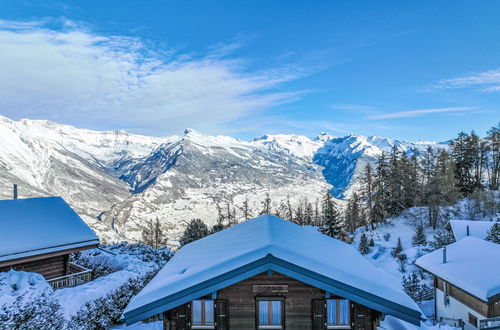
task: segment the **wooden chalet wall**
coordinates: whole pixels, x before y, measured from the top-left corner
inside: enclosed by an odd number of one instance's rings
[[[66,275],[68,272],[68,263],[69,255],[66,254],[37,260],[29,261],[24,263],[20,263],[8,266],[0,267],[0,272],[4,272],[8,271],[12,269],[19,271],[23,271],[40,273],[42,275],[47,279],[53,278]]]
[[[488,302],[486,302],[472,295],[449,283],[447,283],[447,295],[455,299],[482,315],[486,318],[500,316],[500,297],[493,299]],[[444,282],[441,278],[435,277],[435,284],[436,288],[444,292]]]
[[[258,297],[284,297],[285,326],[285,330],[312,330],[313,322],[312,304],[314,299],[325,299],[325,291],[277,273],[269,274],[263,273],[235,284],[218,291],[217,298],[228,302],[229,330],[249,330],[256,329],[256,301]],[[359,330],[365,330],[374,329],[374,325],[380,313],[362,305],[351,303],[351,322],[355,325],[350,329]],[[189,328],[180,328],[175,326],[175,320],[166,320],[174,315],[190,313],[189,305],[187,304],[165,313],[164,330],[184,330]],[[278,292],[254,292],[254,286],[287,286],[287,290],[275,290]],[[330,298],[338,298],[334,296]]]

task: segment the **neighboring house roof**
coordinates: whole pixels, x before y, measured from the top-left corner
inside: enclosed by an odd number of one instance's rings
[[[245,279],[267,271],[274,271],[319,288],[339,295],[384,313],[398,317],[419,325],[421,313],[417,305],[403,292],[399,281],[387,273],[377,268],[350,245],[322,234],[309,228],[302,227],[271,215],[263,215],[191,243],[181,248],[159,273],[134,297],[126,308],[124,314],[127,323],[130,324],[173,308],[241,281]]]
[[[0,200],[0,264],[8,261],[71,249],[82,248],[99,244],[99,240],[96,235],[61,197],[46,197],[44,198],[37,198],[6,200]]]
[[[457,241],[469,236],[485,239],[487,235],[488,230],[492,227],[495,222],[491,221],[485,221],[463,220],[450,220],[445,226],[448,230],[452,229],[451,230],[454,236]],[[469,233],[466,232],[468,227]]]
[[[443,248],[436,250],[417,259],[416,265],[478,298],[484,301],[500,293],[500,244],[493,243],[485,240],[474,237],[467,237],[447,246],[447,262],[443,264]]]

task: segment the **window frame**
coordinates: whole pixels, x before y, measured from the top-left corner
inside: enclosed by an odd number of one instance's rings
[[[285,301],[284,297],[280,296],[273,296],[269,297],[255,297],[255,307],[256,325],[256,329],[281,329],[281,330],[285,329]],[[272,302],[276,301],[280,301],[280,325],[266,324],[260,324],[260,302],[264,302],[263,301],[268,303],[269,312],[272,307]],[[268,321],[270,321],[272,317],[272,313],[269,313],[268,317]]]
[[[479,321],[478,323],[478,318],[474,315],[472,313],[468,312],[468,323],[472,325],[477,328],[479,325],[478,326]]]
[[[191,329],[215,329],[215,300],[206,298],[201,298],[203,299],[196,299],[191,302]],[[194,312],[195,314],[194,303],[196,301],[200,301],[201,303],[201,323],[195,324],[194,320],[195,320]],[[211,301],[212,303],[212,308],[213,314],[212,319],[212,323],[206,323],[206,310],[205,305],[206,301]]]
[[[329,329],[351,329],[351,304],[350,300],[344,298],[338,297],[340,298],[326,298],[326,305],[325,303],[326,311],[326,328]],[[330,322],[329,318],[328,305],[330,301],[335,301],[336,310],[336,317],[337,323],[328,323]],[[347,322],[348,323],[344,324],[339,323],[341,318],[340,302],[342,301],[346,301],[348,310],[347,317]]]

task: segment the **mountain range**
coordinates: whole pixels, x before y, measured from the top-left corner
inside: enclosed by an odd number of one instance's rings
[[[293,206],[305,200],[315,203],[329,190],[340,200],[356,188],[356,180],[367,163],[372,163],[384,151],[389,151],[395,145],[402,150],[420,151],[441,145],[433,142],[407,142],[385,137],[352,135],[338,137],[323,133],[314,139],[297,135],[265,135],[250,141],[224,136],[209,136],[187,128],[183,135],[153,137],[130,134],[122,130],[108,131],[87,130],[43,120],[13,120],[0,116],[0,199],[12,198],[12,183],[18,184],[20,198],[54,195],[62,196],[99,235],[104,242],[123,240],[137,241],[146,222],[158,218],[166,227],[173,246],[189,220],[198,217],[210,225],[215,223],[219,209],[235,208],[237,221],[242,219],[241,205],[246,201],[254,215],[258,213],[268,193],[275,206],[288,199]]]

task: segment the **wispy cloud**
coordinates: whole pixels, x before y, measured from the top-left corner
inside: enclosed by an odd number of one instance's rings
[[[242,44],[240,39],[234,45],[222,44],[215,46],[204,55],[183,54],[174,49],[159,50],[152,48],[141,39],[121,36],[104,36],[65,23],[63,30],[52,30],[45,27],[42,22],[12,22],[0,21],[0,78],[0,113],[15,118],[27,117],[48,119],[92,128],[125,127],[133,131],[151,134],[169,134],[185,127],[192,127],[209,132],[221,128],[225,124],[280,104],[296,100],[304,91],[281,90],[282,84],[307,75],[306,69],[298,72],[289,66],[249,73],[245,59],[228,56]]]
[[[429,91],[443,89],[475,88],[483,92],[493,92],[500,91],[500,67],[499,69],[491,70],[474,74],[469,75],[456,78],[448,79],[443,79],[439,81],[435,84],[429,86],[423,89],[423,91]]]
[[[418,117],[431,114],[442,113],[452,113],[465,112],[478,109],[475,107],[449,107],[445,108],[440,108],[420,109],[396,112],[384,113],[368,116],[364,119],[371,120],[392,119],[399,118],[403,118]]]

